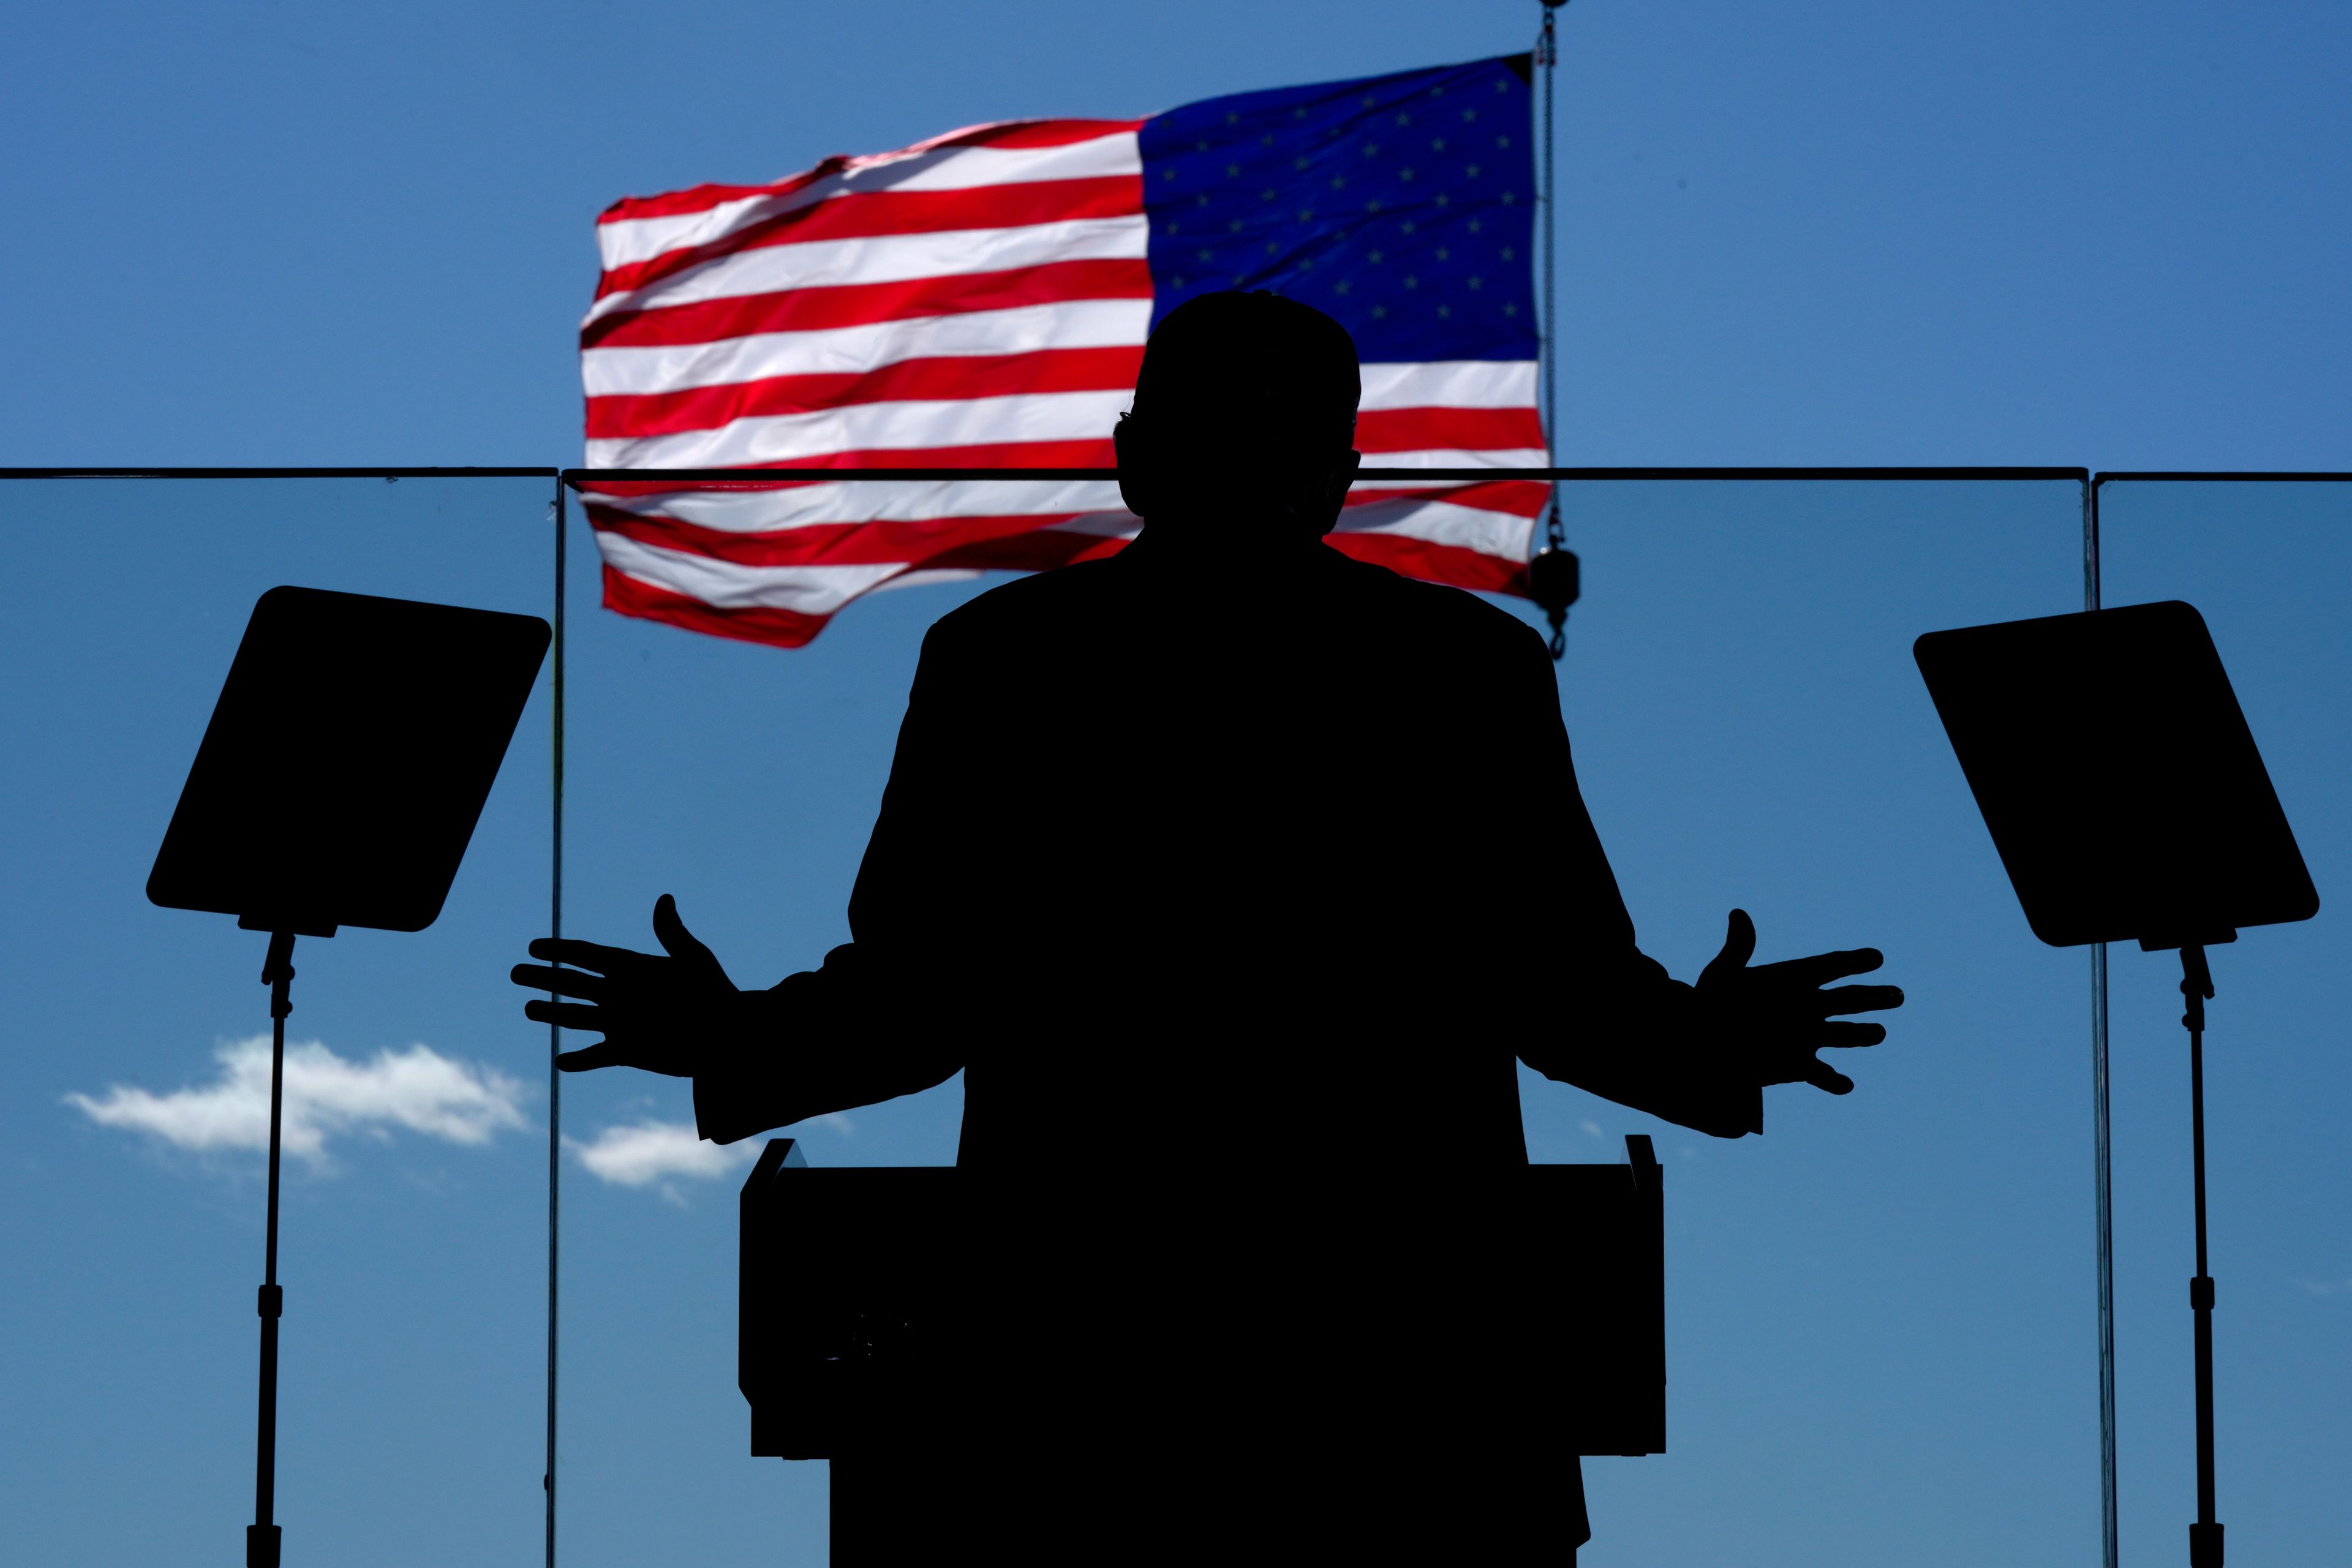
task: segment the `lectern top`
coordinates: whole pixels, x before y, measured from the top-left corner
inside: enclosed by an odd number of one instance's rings
[[[2191,605],[2175,601],[1932,633],[1916,639],[1914,653],[2034,934],[2055,947],[2136,939],[2150,949],[2227,942],[2242,927],[2310,919],[2319,900],[2206,625]]]
[[[331,936],[338,925],[417,931],[437,917],[551,639],[548,623],[531,616],[283,585],[265,593],[256,605],[146,885],[150,900],[162,906],[236,914],[247,927]]]

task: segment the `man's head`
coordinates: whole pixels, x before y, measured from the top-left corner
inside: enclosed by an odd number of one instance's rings
[[[1150,337],[1131,412],[1116,431],[1123,496],[1130,509],[1152,522],[1183,527],[1196,518],[1268,524],[1318,538],[1334,523],[1359,458],[1351,447],[1360,382],[1354,342],[1340,323],[1308,306],[1262,291],[1201,294],[1171,311]]]

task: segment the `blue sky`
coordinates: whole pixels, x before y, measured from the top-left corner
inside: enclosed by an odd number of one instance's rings
[[[2096,1552],[2084,962],[2026,933],[1907,659],[1917,632],[2079,603],[2072,486],[1593,486],[1571,503],[1588,579],[1561,682],[1589,795],[1649,948],[1686,976],[1713,952],[1731,903],[1756,912],[1767,957],[1869,941],[1914,998],[1846,1100],[1775,1090],[1765,1139],[1718,1145],[1545,1083],[1526,1092],[1538,1158],[1609,1159],[1623,1132],[1655,1132],[1670,1163],[1670,1454],[1591,1463],[1594,1563],[2077,1563]],[[988,117],[1140,113],[1212,94],[1507,52],[1532,36],[1534,5],[868,6],[827,13],[610,4],[45,7],[16,21],[0,104],[11,353],[0,392],[0,464],[563,463],[579,450],[572,332],[594,279],[592,216],[616,195],[774,174]],[[2352,24],[2337,7],[1995,4],[1969,8],[1578,4],[1562,23],[1562,456],[1572,463],[2069,463],[2105,468],[2352,468],[2346,80]],[[44,484],[0,487],[15,570],[0,782],[6,865],[0,1243],[18,1287],[0,1310],[0,1498],[13,1561],[106,1564],[234,1552],[248,1506],[260,1162],[240,1144],[237,1046],[267,1029],[258,937],[143,903],[143,874],[252,598],[278,580],[542,611],[550,585],[541,483]],[[282,1514],[296,1561],[515,1563],[538,1550],[545,1048],[502,976],[544,919],[547,737],[541,692],[437,927],[303,944],[292,1021],[316,1153],[289,1162]],[[2211,1086],[2224,1520],[2241,1559],[2319,1565],[2352,1555],[2337,1490],[2352,1462],[2352,1089],[2341,944],[2352,500],[2336,489],[2110,487],[2108,600],[2188,597],[2207,613],[2327,902],[2317,921],[2217,951]],[[796,654],[726,645],[603,615],[574,535],[569,900],[575,931],[634,942],[663,890],[750,984],[810,963],[835,940],[922,628],[970,589],[877,595]],[[679,1085],[604,1074],[567,1087],[565,1560],[585,1564],[742,1556],[822,1562],[822,1476],[745,1455],[734,1338],[732,1162],[686,1162],[657,1129],[688,1114]],[[2125,1552],[2177,1555],[2189,1512],[2185,1058],[2163,959],[2116,955],[2116,1114]],[[953,1155],[954,1087],[805,1130],[821,1163],[943,1162]]]

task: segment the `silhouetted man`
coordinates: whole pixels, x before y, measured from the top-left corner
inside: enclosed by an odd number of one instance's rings
[[[567,1070],[621,1065],[692,1078],[698,1130],[719,1142],[966,1077],[960,1166],[1018,1182],[1044,1211],[1021,1276],[1150,1326],[1129,1339],[1116,1395],[1102,1392],[1101,1342],[1063,1380],[1035,1367],[1022,1391],[1043,1466],[1095,1510],[1055,1551],[1096,1561],[1141,1561],[1145,1536],[1173,1556],[1568,1562],[1584,1530],[1573,1458],[1531,1460],[1504,1390],[1395,1386],[1387,1367],[1426,1321],[1398,1322],[1366,1276],[1381,1223],[1360,1194],[1397,1163],[1451,1180],[1525,1164],[1515,1064],[1720,1137],[1761,1131],[1761,1089],[1793,1080],[1849,1091],[1816,1049],[1877,1043],[1882,1027],[1833,1017],[1901,1004],[1892,986],[1821,987],[1881,962],[1870,950],[1750,968],[1755,931],[1743,912],[1694,987],[1644,956],[1579,794],[1547,650],[1527,625],[1467,593],[1408,580],[1325,546],[1354,473],[1358,363],[1345,329],[1312,309],[1266,294],[1209,294],[1181,306],[1154,332],[1118,444],[1122,495],[1148,526],[1119,555],[1008,583],[944,616],[927,636],[887,791],[848,909],[853,942],[768,991],[739,992],[664,897],[654,914],[665,957],[568,941],[535,942],[516,983],[582,999],[527,1005],[529,1016],[606,1036],[562,1059]],[[1327,1233],[1366,1244],[1327,1256]]]

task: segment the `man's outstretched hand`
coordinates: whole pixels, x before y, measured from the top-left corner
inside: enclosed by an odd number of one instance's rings
[[[533,1021],[604,1034],[604,1043],[560,1054],[556,1066],[570,1072],[621,1065],[673,1076],[693,1076],[713,1047],[740,1036],[744,995],[730,980],[715,955],[683,926],[671,896],[665,894],[654,906],[653,927],[666,957],[570,939],[540,939],[530,943],[530,953],[549,964],[515,966],[510,977],[519,986],[581,999],[575,1002],[531,1001],[523,1009]]]
[[[1744,910],[1733,910],[1724,949],[1704,968],[1695,986],[1705,1028],[1762,1085],[1803,1081],[1840,1096],[1853,1090],[1853,1081],[1816,1057],[1819,1048],[1869,1047],[1886,1038],[1880,1024],[1836,1021],[1840,1016],[1899,1007],[1905,999],[1901,989],[1888,985],[1853,985],[1822,989],[1829,982],[1878,969],[1884,958],[1874,948],[1840,952],[1750,967],[1757,939],[1753,921]]]

